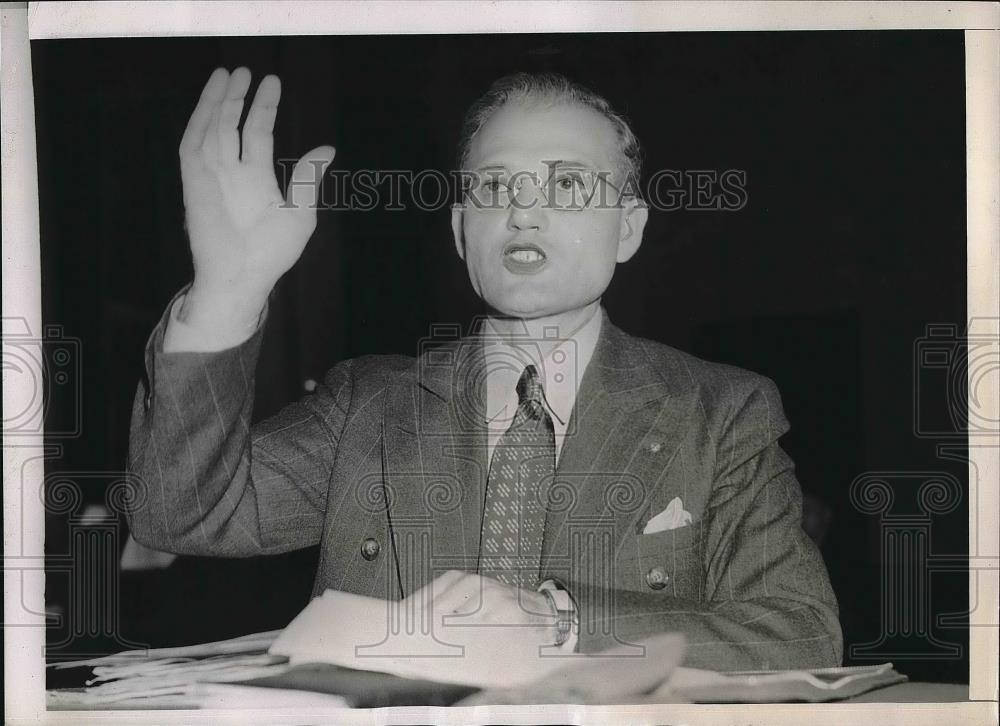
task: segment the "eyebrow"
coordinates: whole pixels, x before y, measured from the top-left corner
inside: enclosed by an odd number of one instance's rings
[[[561,167],[576,167],[590,169],[594,169],[593,165],[582,161],[572,160],[567,160],[557,159],[546,165],[550,168]]]
[[[507,171],[506,166],[501,164],[490,164],[492,165],[480,166],[473,170],[474,172],[479,173],[490,171]]]
[[[574,160],[555,159],[546,163],[546,167],[550,169],[567,167],[587,169],[596,171],[594,165],[582,161]],[[477,167],[475,171],[480,172],[494,170],[509,170],[505,164],[496,163]]]

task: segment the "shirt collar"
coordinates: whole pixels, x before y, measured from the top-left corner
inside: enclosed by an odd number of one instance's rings
[[[546,407],[558,426],[565,427],[568,423],[584,373],[595,350],[602,325],[603,311],[598,305],[589,319],[569,335],[561,340],[543,357],[539,346],[526,334],[522,337],[501,336],[488,318],[482,328],[486,374],[487,401],[486,420],[491,422],[499,418],[511,419],[517,406],[516,384],[527,364],[534,364],[543,380]]]

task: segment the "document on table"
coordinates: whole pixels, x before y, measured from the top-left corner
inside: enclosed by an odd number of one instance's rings
[[[47,667],[61,669],[90,666],[126,665],[130,663],[144,663],[152,660],[169,659],[188,659],[232,655],[250,655],[266,652],[281,631],[275,630],[246,635],[225,640],[193,645],[132,650],[104,656],[80,660],[49,663]]]
[[[803,670],[718,673],[681,667],[686,641],[681,633],[663,633],[596,654],[582,655],[513,639],[511,628],[521,626],[470,624],[467,618],[422,612],[413,600],[389,601],[329,590],[309,604],[285,629],[194,646],[133,651],[72,663],[50,664],[55,669],[88,664],[94,671],[87,688],[49,692],[50,708],[117,707],[164,701],[188,704],[221,703],[237,696],[240,687],[269,686],[276,692],[282,688],[342,695],[339,705],[445,704],[464,698],[460,705],[515,703],[772,702],[837,700],[906,680],[891,665]],[[388,689],[382,673],[407,679]],[[373,700],[367,690],[392,691],[386,698]],[[268,701],[267,689],[260,689],[259,698]],[[335,701],[312,699],[310,705]]]
[[[387,601],[329,590],[309,604],[277,638],[268,653],[288,657],[291,664],[322,663],[428,681],[475,686],[486,691],[470,697],[465,703],[615,702],[642,701],[744,702],[831,701],[907,680],[888,664],[863,667],[721,673],[680,667],[686,643],[682,633],[663,634],[594,655],[565,654],[550,646],[513,653],[509,627],[469,627],[445,618],[432,624],[428,614],[414,611],[407,601]]]
[[[668,683],[663,686],[662,691],[683,695],[688,700],[701,703],[743,703],[822,702],[846,699],[879,688],[907,681],[907,677],[894,670],[892,662],[878,665],[839,667],[803,670],[719,672],[698,669],[678,668]]]
[[[538,682],[551,676],[561,678],[561,674],[586,662],[593,663],[593,658],[550,646],[519,644],[519,639],[511,637],[513,625],[470,625],[467,619],[422,611],[412,600],[388,601],[329,590],[313,600],[282,632],[268,652],[288,657],[291,664],[324,663],[355,669],[382,672],[403,677],[490,689],[515,688]],[[683,657],[684,637],[673,633],[657,644],[657,658],[646,658],[648,649],[638,645],[626,648],[621,653],[605,653],[603,661],[622,660],[636,667],[645,657],[648,672],[658,674],[659,682],[668,678],[671,668]],[[666,651],[673,653],[676,657],[663,658]]]

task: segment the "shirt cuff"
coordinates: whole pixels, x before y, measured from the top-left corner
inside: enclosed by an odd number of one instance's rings
[[[561,651],[570,652],[575,652],[579,636],[579,623],[578,610],[575,602],[568,591],[560,587],[556,581],[549,579],[540,584],[538,590],[547,594],[555,605],[558,612],[563,615],[569,612],[571,625],[567,640],[558,646]]]
[[[204,329],[184,323],[177,317],[186,297],[186,292],[177,297],[170,311],[163,339],[163,353],[182,352],[219,352],[242,344],[258,331],[266,317],[268,303],[264,306],[255,325],[238,332],[221,334],[217,331]]]

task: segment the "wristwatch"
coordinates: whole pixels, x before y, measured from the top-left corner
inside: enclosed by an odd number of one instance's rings
[[[557,647],[565,644],[577,627],[578,617],[576,608],[568,592],[555,586],[554,582],[546,581],[539,589],[547,598],[557,617],[557,638],[555,643]]]

